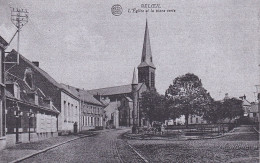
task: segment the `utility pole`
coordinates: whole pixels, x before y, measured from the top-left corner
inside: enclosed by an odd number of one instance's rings
[[[23,26],[28,23],[28,11],[25,9],[11,8],[11,20],[13,24],[17,27],[17,31],[16,32],[9,43],[10,44],[16,34],[17,33],[18,33],[17,44],[17,62],[15,63],[19,64],[19,52],[20,36],[20,32]]]

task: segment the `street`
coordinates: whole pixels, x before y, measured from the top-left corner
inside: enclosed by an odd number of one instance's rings
[[[127,145],[123,140],[116,138],[121,134],[128,130],[105,130],[100,132],[98,135],[91,137],[87,137],[73,141],[71,142],[52,149],[48,151],[30,158],[21,162],[27,163],[40,162],[44,163],[49,162],[47,163],[54,162],[73,162],[77,163],[82,162],[89,162],[93,163],[102,162],[109,162],[113,163],[120,162],[143,162]],[[117,152],[120,151],[120,154]]]
[[[254,128],[246,126],[247,127],[240,127],[222,137],[214,139],[190,140],[185,141],[167,140],[147,140],[121,139],[121,135],[129,130],[125,129],[115,130],[106,130],[98,131],[97,135],[90,137],[85,137],[62,145],[45,152],[22,161],[26,163],[43,162],[87,162],[93,163],[100,162],[109,162],[113,163],[120,162],[131,162],[135,163],[148,162],[237,162],[257,162],[259,155],[259,148],[258,144],[259,138],[259,134],[252,129]]]

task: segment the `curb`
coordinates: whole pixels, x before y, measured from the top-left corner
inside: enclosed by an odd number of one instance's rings
[[[129,144],[127,145],[141,158],[145,163],[149,163],[149,161],[144,158],[145,157],[141,155],[134,147]]]
[[[259,134],[260,134],[259,130],[258,132],[256,128],[257,127],[253,127],[254,130]]]
[[[215,139],[227,136],[227,134],[224,134],[220,135],[212,137],[198,138],[190,138],[178,140],[173,139],[175,140],[169,139],[159,139],[153,138],[145,139],[144,137],[144,139],[137,137],[132,137],[128,135],[124,135],[127,139],[134,140],[158,140],[173,141],[182,141],[197,140],[202,140],[211,139]]]
[[[47,151],[54,148],[70,142],[75,140],[80,139],[82,138],[92,136],[97,134],[89,134],[91,135],[80,136],[80,137],[69,140],[66,141],[52,146],[46,148],[42,150],[40,150],[34,153],[27,155],[23,157],[10,162],[11,163],[16,163],[24,160],[39,154]]]

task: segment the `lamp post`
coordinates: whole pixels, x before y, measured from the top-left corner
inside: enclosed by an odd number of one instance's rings
[[[30,132],[31,124],[30,126],[31,118],[35,117],[34,116],[34,112],[33,114],[32,109],[30,109],[30,110],[27,114],[27,115],[29,118],[29,142],[30,140]]]
[[[18,103],[16,109],[18,109],[14,111],[14,115],[16,118],[16,143],[19,143],[19,127],[18,129],[19,125],[19,116],[20,118],[23,114],[22,110],[21,112],[19,105],[18,107]]]

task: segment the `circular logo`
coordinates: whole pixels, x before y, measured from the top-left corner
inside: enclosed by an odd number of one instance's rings
[[[121,6],[122,5],[117,4],[115,5],[113,5],[111,9],[112,14],[116,16],[120,16],[121,15],[123,10]]]

